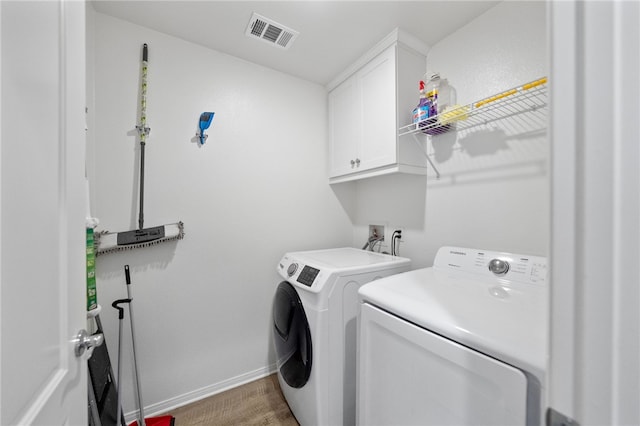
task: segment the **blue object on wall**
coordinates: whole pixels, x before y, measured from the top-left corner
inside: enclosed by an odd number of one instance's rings
[[[204,112],[200,115],[199,124],[200,131],[198,135],[201,145],[205,143],[205,142],[208,137],[204,132],[209,128],[213,120],[215,112]]]

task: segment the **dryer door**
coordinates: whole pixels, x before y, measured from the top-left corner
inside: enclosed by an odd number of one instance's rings
[[[289,386],[296,388],[301,388],[306,384],[311,374],[312,360],[312,344],[310,330],[304,308],[296,290],[290,283],[283,281],[278,285],[273,304],[273,338],[274,338],[278,372]]]
[[[530,400],[531,417],[527,417],[527,378],[522,371],[415,325],[405,320],[364,302],[361,306],[359,340],[360,345],[358,378],[357,425],[458,425],[539,425],[537,397]]]

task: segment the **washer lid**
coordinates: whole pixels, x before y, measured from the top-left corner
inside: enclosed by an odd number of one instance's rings
[[[462,271],[450,265],[444,269],[436,267],[416,270],[384,278],[365,285],[359,291],[361,300],[379,307],[408,321],[532,373],[542,379],[545,370],[547,351],[548,288],[543,284],[509,280],[482,273],[478,274]]]

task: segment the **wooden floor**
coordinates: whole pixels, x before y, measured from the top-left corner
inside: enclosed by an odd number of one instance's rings
[[[271,425],[298,426],[298,422],[294,418],[281,391],[276,375],[273,374],[264,378],[238,387],[174,410],[169,413],[175,417],[175,426],[244,425]]]

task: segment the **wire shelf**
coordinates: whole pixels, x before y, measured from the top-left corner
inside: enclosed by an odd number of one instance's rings
[[[524,113],[533,112],[537,114],[531,116],[531,121],[546,117],[547,97],[547,77],[539,79],[470,104],[446,110],[438,115],[430,117],[422,121],[410,124],[399,129],[399,136],[412,134],[425,133],[432,136],[453,131],[462,131],[477,126],[483,125],[517,116]]]

